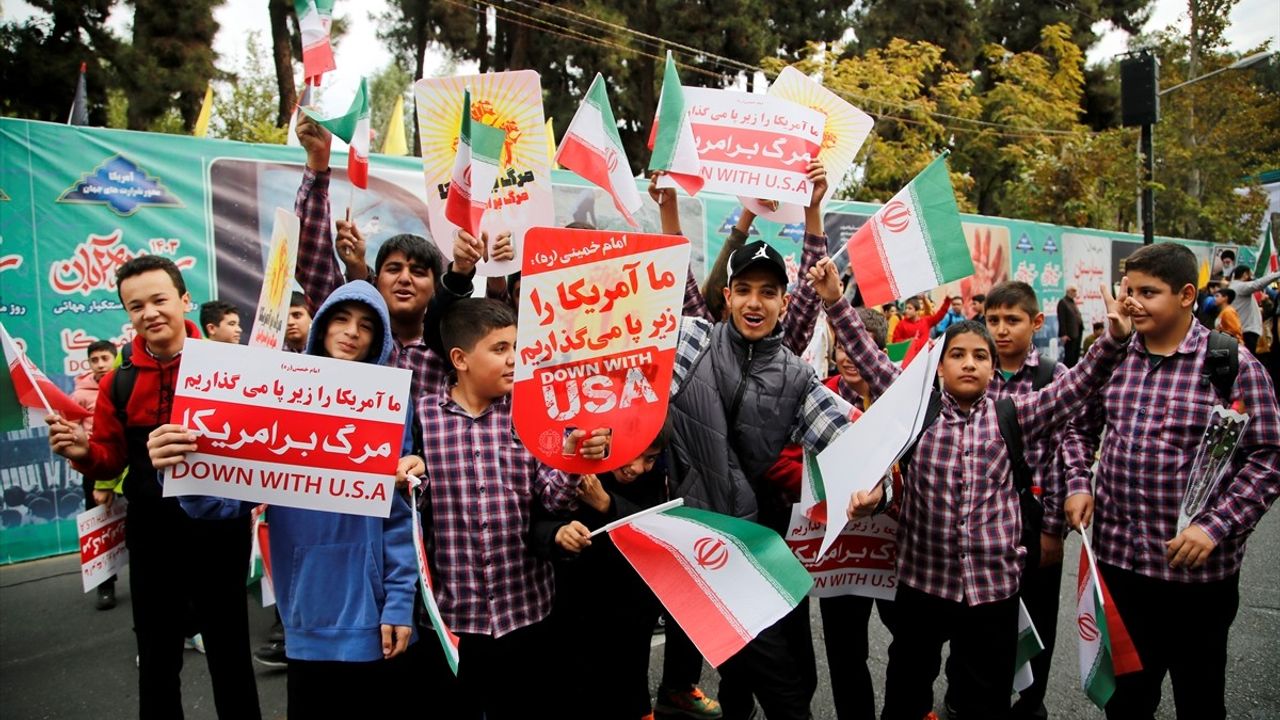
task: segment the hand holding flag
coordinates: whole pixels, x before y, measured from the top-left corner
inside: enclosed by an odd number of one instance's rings
[[[370,116],[368,84],[366,78],[361,78],[356,94],[347,112],[342,115],[327,119],[321,118],[313,109],[301,107],[300,111],[349,145],[348,170],[348,178],[354,186],[366,189],[368,181],[370,134]]]

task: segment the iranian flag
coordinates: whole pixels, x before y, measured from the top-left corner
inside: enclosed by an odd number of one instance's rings
[[[311,109],[304,107],[300,110],[349,145],[348,169],[348,177],[352,184],[363,189],[367,188],[368,180],[370,136],[370,109],[367,79],[362,77],[355,96],[347,112],[343,115],[323,120]]]
[[[8,371],[9,384],[0,386],[0,406],[6,419],[4,429],[18,429],[23,426],[8,427],[11,423],[20,422],[25,413],[26,427],[44,426],[45,415],[58,414],[68,421],[80,422],[90,417],[90,413],[62,391],[17,347],[4,325],[0,323],[0,338]]]
[[[1280,265],[1276,252],[1274,240],[1274,226],[1269,222],[1263,244],[1259,251],[1253,274],[1255,278],[1280,271]]]
[[[443,649],[448,663],[455,676],[458,672],[459,658],[459,638],[446,626],[435,598],[428,560],[425,549],[420,518],[417,511],[419,496],[422,491],[421,481],[411,476],[410,482],[415,486],[411,495],[413,501],[412,520],[413,539],[418,568],[419,586],[431,624]]]
[[[335,61],[330,39],[330,30],[333,0],[293,0],[300,29],[305,80],[307,84],[319,86],[324,73],[336,69]]]
[[[1083,543],[1078,574],[1077,613],[1077,625],[1079,640],[1079,663],[1082,686],[1089,699],[1100,708],[1104,708],[1114,692],[1116,676],[1141,670],[1142,666],[1138,654],[1100,575],[1087,535],[1082,533]]]
[[[471,119],[471,93],[468,88],[464,90],[463,110],[456,156],[446,200],[445,218],[478,239],[481,219],[488,204],[499,170],[500,158],[505,138],[505,131]]]
[[[649,169],[666,173],[659,181],[659,187],[672,187],[672,182],[684,189],[687,194],[695,196],[704,183],[701,173],[702,168],[691,125],[687,116],[684,95],[672,53],[668,50],[663,83],[648,145],[652,152]]]
[[[813,584],[810,576],[776,532],[751,522],[703,510],[682,507],[679,499],[611,523],[593,533],[608,532],[615,546],[624,555],[712,666],[720,666],[765,629],[771,626],[798,605]]]
[[[273,577],[271,568],[269,526],[265,518],[266,504],[254,508],[252,512],[250,568],[248,583],[259,582],[262,606],[267,607],[274,605],[276,601]]]
[[[1035,683],[1030,661],[1045,649],[1043,643],[1023,601],[1019,599],[1018,633],[1015,662],[1015,672],[1013,688],[1015,692],[1021,693]]]
[[[853,234],[847,245],[850,264],[866,305],[875,306],[930,290],[943,284],[972,275],[974,268],[964,235],[944,155],[937,158]]]
[[[597,74],[569,126],[554,159],[561,167],[571,170],[608,192],[617,208],[627,222],[635,229],[640,227],[633,215],[641,208],[641,197],[631,172],[601,74]]]

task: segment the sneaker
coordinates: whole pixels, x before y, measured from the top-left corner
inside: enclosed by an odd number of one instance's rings
[[[95,605],[96,609],[103,611],[113,609],[117,604],[113,583],[98,585]]]
[[[205,646],[201,634],[199,633],[185,639],[184,644],[184,649],[190,650],[194,650],[201,654],[206,654]]]
[[[687,691],[677,691],[664,688],[660,688],[654,710],[656,715],[667,716],[680,716],[703,719],[717,719],[723,717],[723,712],[718,702],[704,694],[700,688],[695,686]]]
[[[657,622],[653,630],[653,635],[658,635],[665,634],[666,623],[664,615],[659,615]]]
[[[264,666],[274,668],[283,668],[287,666],[288,660],[285,650],[285,644],[282,642],[271,642],[253,651],[253,657],[255,661]]]
[[[269,630],[267,639],[268,643],[283,643],[285,640],[284,630],[281,622],[278,617]]]

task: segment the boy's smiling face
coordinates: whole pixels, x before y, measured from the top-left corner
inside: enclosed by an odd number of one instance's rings
[[[1179,328],[1186,315],[1190,312],[1196,297],[1196,289],[1191,284],[1176,290],[1167,283],[1152,275],[1139,271],[1127,271],[1129,296],[1137,303],[1130,303],[1130,312],[1135,330],[1145,335],[1162,336]]]
[[[373,310],[363,303],[355,302],[342,302],[332,310],[328,324],[325,328],[324,347],[329,356],[336,359],[359,361],[363,360],[368,356],[376,329],[380,321]]]
[[[732,279],[729,286],[725,288],[725,299],[731,320],[738,331],[748,342],[755,342],[772,334],[788,301],[785,288],[774,273],[765,268],[752,267]]]

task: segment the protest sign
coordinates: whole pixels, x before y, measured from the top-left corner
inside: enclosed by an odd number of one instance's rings
[[[1079,290],[1076,300],[1086,328],[1093,322],[1106,322],[1106,305],[1099,288],[1109,280],[1113,243],[1107,238],[1081,234],[1063,233],[1065,286],[1074,286]]]
[[[770,96],[716,89],[683,87],[688,120],[691,124],[707,190],[801,205],[808,205],[812,189],[807,179],[808,163],[819,153],[826,119],[816,110]]]
[[[125,526],[127,503],[123,498],[118,498],[109,506],[99,505],[76,516],[80,551],[83,591],[88,592],[118,573],[128,563],[128,551],[125,544]]]
[[[535,71],[520,71],[418,80],[414,86],[426,184],[430,234],[447,257],[451,257],[457,225],[444,217],[451,177],[458,151],[465,91],[470,91],[470,114],[472,121],[504,131],[505,137],[498,164],[498,176],[479,227],[490,236],[490,243],[502,231],[511,231],[516,255],[513,261],[479,263],[477,273],[483,276],[505,275],[519,270],[525,234],[530,227],[555,225],[547,134],[539,75]]]
[[[883,515],[851,521],[846,525],[831,548],[824,554],[819,553],[827,525],[807,519],[799,503],[792,507],[791,521],[785,537],[788,547],[809,572],[814,582],[809,594],[815,597],[853,595],[892,600],[896,592],[897,521]],[[836,513],[837,522],[843,523],[844,513]]]
[[[835,94],[794,67],[786,67],[768,89],[768,96],[782,99],[819,112],[825,117],[824,125],[817,157],[823,164],[827,173],[828,186],[822,204],[830,200],[852,166],[854,158],[872,130],[874,119]],[[804,208],[809,202],[808,198],[801,204],[783,203],[774,208],[768,207],[753,197],[741,197],[743,205],[765,219],[783,224],[802,223],[804,219]]]
[[[251,502],[388,518],[395,473],[400,456],[409,394],[410,371],[309,355],[285,355],[261,349],[190,339],[185,342],[171,419],[196,434],[197,451],[165,472],[164,496],[209,495]]]
[[[684,237],[536,227],[527,234],[522,274],[513,409],[516,430],[527,447],[542,462],[567,472],[600,472],[616,468],[641,454],[656,436],[665,419],[680,323],[690,247]],[[576,428],[591,432],[604,427],[613,431],[609,454],[601,461],[562,455],[563,437]]]
[[[263,282],[254,316],[253,328],[248,342],[249,346],[280,350],[283,345],[292,293],[291,288],[297,259],[300,227],[297,215],[290,211],[277,207],[274,212],[274,222]]]

